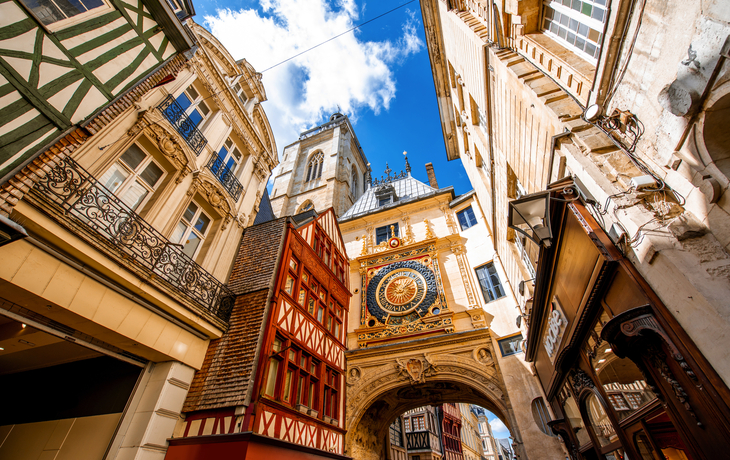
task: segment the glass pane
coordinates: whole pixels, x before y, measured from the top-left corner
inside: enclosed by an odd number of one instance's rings
[[[573,19],[570,19],[569,24],[569,29],[573,31],[577,31],[578,30],[579,22]]]
[[[121,157],[121,160],[133,170],[137,168],[140,164],[147,156],[136,144],[132,144],[125,152]]]
[[[339,340],[340,332],[340,324],[337,322],[335,322],[334,329],[334,334]]]
[[[142,184],[135,180],[126,190],[121,197],[122,201],[134,211],[144,199],[149,192]]]
[[[183,216],[186,221],[189,222],[193,222],[193,219],[198,210],[198,206],[196,204],[191,202],[185,212]]]
[[[589,442],[590,438],[586,430],[577,405],[572,396],[568,396],[563,405],[563,411],[566,418],[575,432],[579,443],[581,446]]]
[[[193,101],[199,98],[199,94],[198,93],[192,85],[188,87],[186,91],[190,97],[190,100]]]
[[[573,33],[569,32],[568,31],[566,39],[570,44],[574,44],[576,36]]]
[[[320,304],[317,311],[317,321],[320,322],[321,322],[323,318],[324,309]]]
[[[300,288],[299,293],[298,299],[298,303],[301,305],[304,305],[305,300],[306,296],[306,292],[304,288]]]
[[[308,312],[314,316],[315,302],[314,298],[310,295],[308,306]]]
[[[592,12],[592,13],[591,17],[600,21],[603,22],[605,14],[604,10],[603,10],[599,8],[594,8]]]
[[[289,352],[289,360],[293,362],[297,361],[296,360],[296,351],[292,349],[290,349]]]
[[[306,369],[306,360],[307,360],[306,356],[302,355],[300,358],[300,367],[304,369]]]
[[[198,109],[201,111],[204,116],[206,116],[210,113],[210,109],[208,107],[205,103],[201,101],[198,105]]]
[[[184,222],[179,222],[175,229],[174,229],[173,233],[171,237],[171,241],[175,243],[181,243],[181,241],[188,227],[187,226]]]
[[[579,24],[578,31],[579,35],[584,36],[582,37],[587,37],[590,29],[589,28],[589,27],[584,24]]]
[[[600,445],[605,446],[619,439],[618,438],[613,426],[603,406],[598,399],[595,394],[590,394],[585,403],[589,419],[595,435]]]
[[[183,110],[185,110],[192,105],[192,102],[190,98],[186,93],[181,93],[176,100]]]
[[[139,176],[151,187],[154,187],[163,174],[163,170],[152,161]]]
[[[639,430],[634,436],[634,440],[635,446],[637,451],[641,457],[641,460],[655,460],[655,458],[652,454],[653,450],[654,450],[646,434],[643,430]]]
[[[201,240],[195,233],[191,231],[188,235],[183,247],[183,252],[189,256],[189,257],[193,258],[196,251],[199,245]]]
[[[590,18],[592,11],[593,7],[592,5],[587,3],[583,3],[581,12],[585,15],[589,16]]]
[[[275,359],[272,359],[269,364],[269,368],[266,383],[265,390],[265,394],[270,396],[274,396],[276,380],[277,372],[278,374],[279,361]]]
[[[223,160],[227,157],[228,153],[227,147],[223,146],[218,153],[219,158],[220,158]]]
[[[600,37],[600,33],[597,31],[593,29],[588,29],[588,31],[587,38],[596,43],[598,43],[598,41]]]
[[[554,11],[552,8],[548,7],[546,7],[545,10],[544,17],[548,19],[552,19],[553,17]]]
[[[311,381],[309,385],[308,400],[308,404],[306,404],[310,407],[313,407],[313,400],[315,389],[315,384]]]
[[[288,369],[287,369],[283,392],[282,397],[284,401],[290,401],[291,393],[291,383],[293,374],[292,370]]]
[[[113,193],[117,191],[122,184],[129,176],[129,172],[122,166],[118,164],[114,164],[101,178],[100,181],[103,185]]]
[[[281,351],[282,344],[282,340],[277,337],[274,341],[272,345],[272,348],[274,352],[278,352]]]
[[[572,3],[571,8],[576,11],[580,11],[581,9],[582,2],[579,0],[573,0]]]
[[[563,28],[559,28],[558,35],[561,38],[565,39],[566,37],[566,30]]]
[[[65,19],[66,16],[49,0],[23,0],[23,2],[38,18],[42,23],[46,25]]]
[[[293,291],[294,283],[294,279],[289,275],[286,280],[284,289],[287,293],[291,295]]]
[[[195,224],[194,228],[204,234],[207,232],[207,229],[210,223],[210,219],[208,216],[201,212]]]
[[[298,380],[298,382],[296,390],[296,403],[299,404],[303,402],[303,401],[306,402],[306,399],[302,400],[301,395],[304,389],[304,377],[300,376]]]
[[[190,119],[193,124],[193,125],[197,127],[200,123],[202,121],[203,117],[200,112],[196,109],[194,109],[190,112],[189,117]]]

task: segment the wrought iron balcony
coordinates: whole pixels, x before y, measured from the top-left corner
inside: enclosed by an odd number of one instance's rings
[[[202,133],[188,116],[183,108],[177,102],[172,95],[168,95],[158,107],[161,112],[184,139],[197,156],[199,155],[208,141]]]
[[[237,202],[243,190],[243,187],[228,166],[226,166],[222,158],[217,155],[213,155],[207,165],[208,169],[215,175],[223,186],[235,201]]]
[[[227,324],[232,310],[234,295],[229,289],[185,254],[180,246],[169,241],[73,160],[66,157],[44,178],[34,188],[35,194],[65,216],[60,222],[83,237],[87,236],[100,243],[105,252],[130,263],[135,268],[147,275],[152,282],[159,282],[199,308]]]

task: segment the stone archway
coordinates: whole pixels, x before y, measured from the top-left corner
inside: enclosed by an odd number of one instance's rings
[[[346,427],[348,431],[346,439],[346,454],[359,460],[374,460],[384,458],[385,442],[388,427],[397,416],[406,411],[424,405],[436,405],[448,402],[472,403],[483,407],[497,415],[510,430],[520,453],[521,439],[487,328],[464,332],[447,334],[388,345],[376,346],[350,351],[346,354],[348,366],[347,386]]]

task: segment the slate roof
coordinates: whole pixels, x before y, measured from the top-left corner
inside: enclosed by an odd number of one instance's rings
[[[255,225],[266,222],[276,219],[271,204],[269,195],[267,189],[264,189],[264,193],[261,200],[259,205],[259,209],[255,218],[253,225]]]
[[[393,208],[409,202],[414,201],[442,193],[451,192],[453,196],[453,187],[449,187],[438,189],[431,187],[407,174],[404,178],[393,180],[384,184],[369,187],[357,201],[340,217],[339,221],[342,222],[371,213]],[[398,200],[384,206],[378,206],[378,199],[375,193],[384,185],[385,187],[392,185]]]

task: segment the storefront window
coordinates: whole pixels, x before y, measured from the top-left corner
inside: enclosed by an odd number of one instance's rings
[[[600,335],[603,327],[610,319],[607,313],[603,311],[593,330],[589,335],[583,350],[591,362],[597,377],[606,393],[607,401],[611,406],[619,422],[625,419],[639,409],[655,399],[655,394],[649,389],[645,380],[638,368],[631,360],[618,358],[613,352],[610,345],[602,340]]]
[[[618,440],[616,432],[603,406],[595,394],[591,393],[585,401],[586,409],[594,433],[601,447],[605,446],[613,442]]]
[[[562,406],[563,412],[566,419],[574,431],[580,446],[584,445],[591,441],[586,430],[577,405],[566,385],[561,392],[559,399],[563,401]]]

